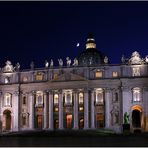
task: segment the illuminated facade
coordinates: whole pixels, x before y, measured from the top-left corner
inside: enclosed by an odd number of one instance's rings
[[[78,130],[82,129],[85,130],[94,129],[92,130],[101,129],[109,129],[118,132],[122,132],[122,125],[124,122],[124,116],[127,111],[129,118],[128,124],[129,123],[132,131],[139,129],[142,131],[148,131],[148,60],[148,56],[142,59],[137,51],[133,53],[130,59],[126,59],[123,55],[121,59],[121,64],[115,65],[109,63],[108,57],[103,55],[100,51],[97,50],[94,38],[89,36],[86,44],[86,48],[76,59],[75,57],[73,64],[69,57],[66,58],[67,62],[66,66],[63,65],[63,59],[58,59],[60,65],[55,67],[52,58],[50,62],[51,63],[45,62],[45,68],[38,69],[34,68],[34,63],[32,62],[29,70],[20,70],[20,66],[18,62],[14,68],[10,61],[7,61],[5,67],[1,68],[0,80],[1,84],[0,85],[0,114],[1,128],[3,132],[8,131],[32,130],[41,129],[46,130],[65,129]]]

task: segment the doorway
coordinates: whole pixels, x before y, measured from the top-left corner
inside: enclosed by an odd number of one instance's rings
[[[4,118],[4,130],[8,131],[11,130],[11,111],[7,110],[5,110],[3,114]]]
[[[135,110],[132,111],[132,124],[134,128],[141,128],[141,112],[140,111],[135,109]]]
[[[72,115],[70,114],[71,115],[66,115],[66,122],[67,124],[66,123],[67,129],[71,129],[72,127]]]
[[[37,118],[37,127],[38,129],[42,129],[43,118],[42,115],[38,115]]]

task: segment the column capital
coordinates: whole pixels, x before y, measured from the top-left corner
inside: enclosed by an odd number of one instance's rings
[[[105,92],[110,92],[111,90],[111,88],[107,88],[109,87],[105,88]]]
[[[143,87],[143,89],[142,87],[143,91],[148,91],[148,87]]]
[[[88,88],[84,88],[84,93],[88,93],[89,89]]]
[[[36,90],[32,90],[31,92],[30,90],[30,94],[35,95],[36,94]]]
[[[127,86],[122,86],[121,89],[123,91],[129,91],[129,87]]]

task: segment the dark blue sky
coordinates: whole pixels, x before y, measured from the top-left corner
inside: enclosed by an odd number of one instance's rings
[[[97,45],[97,49],[100,50],[109,57],[111,63],[120,63],[121,56],[123,53],[127,57],[131,56],[131,53],[136,50],[139,51],[142,57],[148,54],[148,2],[85,2],[53,2],[47,1],[43,2],[0,2],[0,65],[2,68],[5,64],[5,62],[8,58],[15,66],[16,61],[20,63],[22,68],[29,68],[30,62],[34,60],[36,67],[43,67],[45,59],[49,60],[52,58],[57,63],[57,58],[63,58],[65,63],[65,59],[68,55],[72,59],[85,49],[85,44],[88,33],[93,31]],[[79,41],[81,47],[77,48],[76,45]]]

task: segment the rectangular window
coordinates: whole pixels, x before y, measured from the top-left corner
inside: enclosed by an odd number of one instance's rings
[[[112,72],[112,77],[118,77],[118,72]]]
[[[134,88],[133,91],[133,101],[136,102],[140,102],[141,100],[141,95],[140,88]]]
[[[56,73],[55,72],[53,79],[57,79],[58,78],[58,74]]]
[[[83,93],[79,93],[79,104],[83,104],[84,102],[83,97]]]
[[[58,94],[54,94],[54,104],[58,104],[58,103],[59,99],[58,101],[59,97]]]
[[[132,69],[133,71],[132,75],[135,76],[140,76],[140,68],[139,67],[135,67]]]
[[[36,80],[39,81],[43,80],[43,74],[42,73],[38,73],[36,76]]]
[[[96,71],[95,77],[98,78],[102,78],[103,76],[103,72],[101,71]]]
[[[26,105],[26,96],[23,96],[23,105]]]

